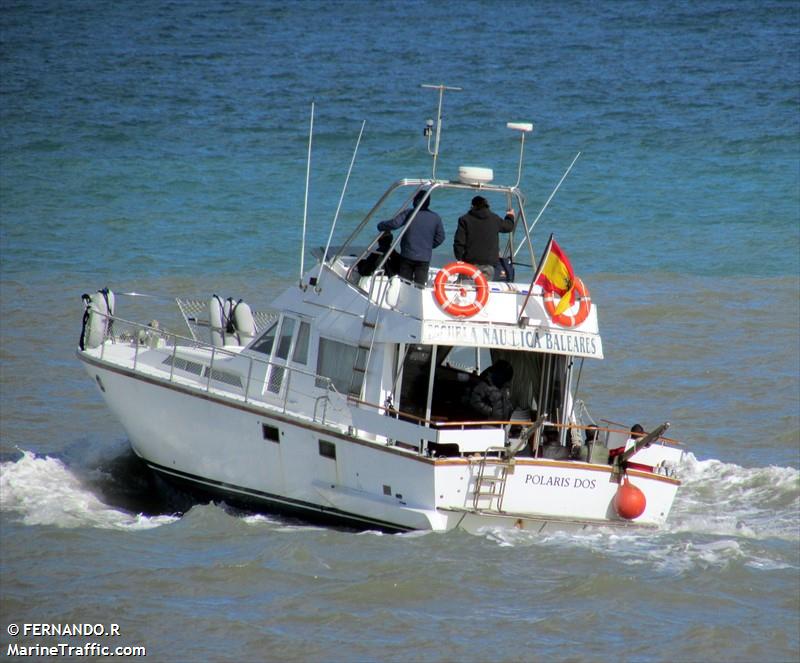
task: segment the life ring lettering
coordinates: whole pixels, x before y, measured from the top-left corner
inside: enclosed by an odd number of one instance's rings
[[[575,292],[578,299],[578,310],[574,315],[564,312],[556,315],[556,310],[558,303],[556,299],[557,295],[554,291],[546,291],[543,296],[545,309],[553,322],[565,327],[574,327],[583,323],[588,316],[591,306],[591,298],[587,288],[580,278],[576,277],[574,287]]]
[[[434,281],[434,297],[442,310],[456,317],[472,317],[481,311],[487,303],[489,294],[489,284],[484,274],[474,265],[461,261],[457,261],[444,266],[436,275]],[[469,303],[463,304],[457,303],[457,300],[466,298],[469,291],[462,284],[450,284],[451,279],[459,275],[471,278],[475,285],[475,299]],[[452,293],[449,297],[447,290]]]

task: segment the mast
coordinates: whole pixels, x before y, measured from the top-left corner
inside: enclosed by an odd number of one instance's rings
[[[442,111],[444,90],[457,91],[462,91],[461,87],[447,86],[443,84],[438,85],[422,84],[421,88],[435,89],[439,90],[439,96],[437,114],[435,129],[434,148],[431,152],[430,142],[434,124],[432,119],[427,120],[425,129],[423,133],[428,139],[428,152],[433,157],[432,172],[432,179],[436,179],[436,169],[438,157],[442,123]]]

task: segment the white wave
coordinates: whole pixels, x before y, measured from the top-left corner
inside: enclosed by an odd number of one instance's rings
[[[110,507],[99,500],[60,460],[50,457],[37,457],[34,453],[23,450],[21,459],[0,464],[0,510],[18,514],[24,523],[30,525],[51,525],[65,528],[90,526],[107,529],[144,530],[173,522],[179,518],[172,516],[148,516],[128,513]]]
[[[247,514],[241,517],[241,521],[246,524],[253,526],[268,526],[273,530],[279,532],[310,531],[326,531],[324,527],[303,523],[299,523],[295,524],[278,515],[271,515],[259,513]]]
[[[553,531],[545,536],[530,531],[505,529],[485,528],[478,533],[502,548],[537,547],[559,551],[559,555],[566,551],[584,550],[595,558],[599,557],[609,561],[614,560],[627,566],[643,568],[672,576],[690,573],[699,569],[723,569],[733,564],[741,564],[755,570],[767,571],[798,568],[795,558],[788,558],[780,552],[747,540],[738,540],[728,537],[709,540],[705,535],[696,536],[686,532],[679,534],[664,530],[628,530],[622,533],[611,527],[597,527],[579,532]]]
[[[242,517],[242,521],[247,524],[256,525],[278,525],[282,524],[278,518],[269,516],[262,514],[251,514]]]
[[[682,481],[667,527],[674,532],[682,531],[752,538],[767,538],[772,537],[794,541],[800,540],[800,471],[794,468],[774,466],[747,468],[713,459],[699,461],[690,452],[679,468],[679,477]]]
[[[555,530],[543,535],[525,530],[482,528],[478,533],[501,547],[541,546],[545,548],[587,549],[630,566],[645,566],[669,574],[682,574],[698,568],[722,568],[738,563],[756,570],[799,569],[797,555],[786,552],[786,541],[792,551],[800,538],[800,472],[793,468],[771,466],[756,468],[747,468],[713,459],[700,461],[689,453],[678,471],[682,483],[675,504],[666,525],[658,530],[619,529],[612,527],[599,526],[577,532]]]

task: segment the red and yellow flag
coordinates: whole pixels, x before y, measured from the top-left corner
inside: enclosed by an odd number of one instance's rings
[[[556,308],[555,315],[561,314],[574,303],[575,294],[574,290],[575,276],[569,260],[556,242],[552,233],[540,261],[534,283],[541,286],[545,292],[554,292],[562,296]]]

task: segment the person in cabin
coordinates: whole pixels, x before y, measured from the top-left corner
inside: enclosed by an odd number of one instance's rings
[[[360,276],[371,276],[391,247],[393,236],[390,231],[384,231],[378,239],[377,249],[373,251],[367,256],[357,263],[356,268]],[[399,257],[395,252],[393,252],[386,261],[383,266],[384,273],[389,277],[393,276],[396,272],[396,262]]]
[[[489,280],[493,280],[495,276],[495,267],[499,262],[499,233],[509,233],[513,231],[515,223],[515,215],[513,209],[508,209],[503,219],[491,211],[487,199],[482,196],[475,196],[472,200],[470,210],[458,219],[458,225],[454,238],[453,250],[457,260],[473,264],[481,270]]]
[[[638,438],[644,437],[645,433],[643,427],[637,423],[632,426],[630,430],[630,435],[624,446],[619,447],[609,450],[609,459],[610,461],[617,456],[622,454],[629,449],[633,448]]]
[[[634,446],[637,440],[645,435],[645,431],[641,425],[637,423],[632,426],[630,432],[630,436],[626,442],[624,450],[626,451]]]
[[[415,217],[403,235],[400,247],[400,254],[397,258],[397,274],[401,277],[422,286],[426,284],[433,249],[442,244],[445,238],[445,234],[441,216],[429,209],[430,197],[425,198],[428,190],[421,190],[416,193],[412,207],[401,212],[392,219],[379,222],[377,228],[381,231],[392,231],[404,226],[415,210],[420,208]]]
[[[509,421],[513,408],[510,392],[510,387],[513,376],[513,369],[509,362],[504,360],[499,360],[483,372],[480,382],[475,386],[470,395],[469,401],[470,407],[484,419],[496,421]]]

